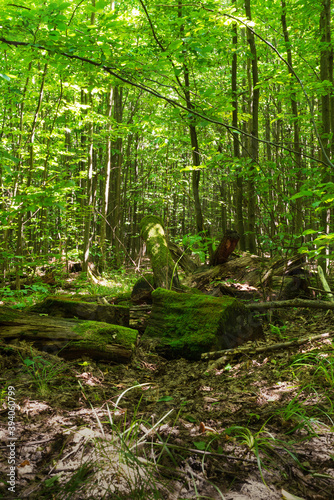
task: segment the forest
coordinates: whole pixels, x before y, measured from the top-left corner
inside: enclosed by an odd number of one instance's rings
[[[84,271],[91,260],[103,271],[137,259],[140,245],[138,225],[142,216],[151,213],[163,217],[171,238],[188,246],[193,244],[195,235],[205,236],[200,241],[213,243],[229,227],[240,233],[240,250],[273,255],[295,251],[318,257],[329,254],[333,228],[331,221],[333,186],[331,179],[334,117],[332,112],[333,58],[331,42],[331,2],[273,2],[243,3],[167,4],[136,2],[109,3],[102,0],[95,2],[62,2],[15,4],[1,3],[1,72],[1,257],[2,277],[15,269],[18,274],[25,265],[40,265],[51,259],[81,259]]]
[[[1,439],[14,447],[15,461],[0,448],[0,471],[10,477],[0,481],[0,498],[127,499],[325,500],[333,498],[334,355],[333,326],[334,91],[333,8],[330,0],[203,0],[0,0],[0,366],[2,370],[0,400]],[[14,446],[14,429],[21,445]]]

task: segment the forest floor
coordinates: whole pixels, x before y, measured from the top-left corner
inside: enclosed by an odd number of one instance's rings
[[[172,500],[193,499],[258,500],[294,499],[334,500],[334,353],[332,340],[334,333],[334,314],[300,309],[281,314],[276,326],[265,325],[266,345],[325,333],[324,338],[272,351],[235,355],[220,369],[211,369],[207,361],[190,362],[184,359],[168,361],[138,347],[131,365],[113,365],[94,362],[87,358],[71,362],[60,360],[55,356],[31,351],[31,364],[25,364],[15,351],[1,348],[0,442],[8,443],[9,406],[15,399],[15,446],[10,449],[5,443],[0,448],[0,498],[17,499],[168,499]],[[15,488],[11,490],[5,481],[10,471],[9,458],[15,457]]]

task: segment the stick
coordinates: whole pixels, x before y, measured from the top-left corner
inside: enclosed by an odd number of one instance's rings
[[[295,339],[287,342],[279,343],[258,347],[257,348],[245,346],[234,349],[229,349],[204,353],[200,356],[202,360],[207,360],[220,358],[218,360],[219,362],[222,357],[227,358],[233,355],[242,354],[255,354],[270,351],[282,349],[295,345],[301,345],[310,341],[322,339],[326,339],[330,337],[334,336],[334,331],[307,337],[303,337],[299,339]]]

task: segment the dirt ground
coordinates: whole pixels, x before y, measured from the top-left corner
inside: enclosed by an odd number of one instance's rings
[[[24,355],[36,364],[27,366],[14,350],[1,348],[0,463],[1,474],[0,498],[61,499],[203,499],[250,500],[303,499],[307,500],[334,499],[334,447],[333,428],[334,408],[333,313],[298,310],[271,327],[266,325],[266,345],[312,335],[326,334],[323,338],[298,345],[260,353],[237,354],[224,361],[221,367],[211,368],[207,361],[190,362],[183,359],[168,361],[139,348],[130,366],[96,363],[87,358],[71,362],[61,361],[57,357],[40,353],[49,364],[44,365],[34,352]],[[314,364],[315,354],[332,362],[326,373]],[[39,383],[39,376],[50,370],[51,376],[46,384]],[[8,427],[10,410],[14,411],[15,427]],[[10,477],[10,457],[15,459],[15,475]],[[8,447],[10,430],[15,437],[15,446]],[[10,489],[9,479],[14,479],[15,488]],[[309,360],[298,365],[297,359]]]

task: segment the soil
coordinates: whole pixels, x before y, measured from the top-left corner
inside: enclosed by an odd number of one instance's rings
[[[61,499],[186,499],[267,500],[303,498],[317,500],[334,498],[334,440],[333,436],[334,372],[332,335],[334,330],[334,316],[332,312],[319,314],[303,309],[276,318],[276,326],[266,325],[266,345],[308,335],[329,334],[322,339],[283,349],[255,354],[234,354],[221,369],[210,369],[207,361],[192,362],[182,359],[169,361],[142,349],[139,343],[135,357],[129,365],[95,363],[88,358],[67,362],[49,354],[36,352],[25,346],[20,356],[17,350],[2,348],[0,352],[1,379],[0,434],[0,467],[2,474],[0,498]],[[332,360],[326,373],[314,363],[316,353],[317,359]],[[8,427],[15,400],[15,427]],[[10,462],[13,457],[15,464],[14,476],[10,478]],[[299,354],[304,356],[302,367],[295,362]],[[12,490],[4,478],[14,479]],[[14,446],[8,447],[10,437],[15,437]],[[29,366],[22,361],[27,358],[34,363]],[[49,381],[42,383],[50,375]]]

